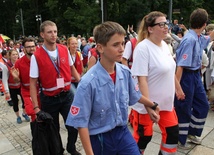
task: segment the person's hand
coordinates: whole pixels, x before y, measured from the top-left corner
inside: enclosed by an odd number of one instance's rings
[[[18,78],[19,76],[19,69],[17,67],[17,69],[14,67],[12,67],[10,71],[10,72],[14,78]]]
[[[186,31],[188,29],[184,26],[186,25],[180,24],[179,27],[184,30]]]
[[[134,32],[133,28],[133,24],[129,29],[129,30],[132,34]]]
[[[48,113],[45,112],[41,110],[40,111],[36,113],[37,119],[38,122],[42,122],[50,120],[53,120],[52,116]]]
[[[154,110],[149,107],[147,108],[146,108],[149,115],[151,119],[154,123],[158,123],[158,122],[160,119],[159,111],[159,107],[156,108],[156,110]]]
[[[130,33],[129,28],[130,30],[130,26],[128,25],[127,29],[127,33]]]
[[[178,89],[177,91],[176,89],[176,96],[178,100],[184,100],[185,99],[185,95],[182,89]]]
[[[201,68],[202,69],[206,68],[207,66],[202,65]]]
[[[6,92],[4,93],[6,101],[8,99],[10,99],[10,93],[8,92]]]

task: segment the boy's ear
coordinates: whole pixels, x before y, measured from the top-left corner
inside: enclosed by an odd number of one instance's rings
[[[96,43],[96,48],[99,52],[100,53],[102,54],[103,52],[103,45],[102,45],[98,43],[97,45]]]

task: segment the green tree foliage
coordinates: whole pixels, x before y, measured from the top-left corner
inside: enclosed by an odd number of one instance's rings
[[[15,17],[20,14],[20,10],[22,7],[23,14],[25,33],[26,36],[31,35],[39,35],[39,29],[40,21],[36,21],[36,15],[42,15],[42,21],[47,20],[51,20],[56,22],[59,31],[59,35],[64,35],[69,36],[72,34],[76,35],[80,34],[86,37],[92,36],[92,31],[95,25],[101,23],[101,0],[15,0],[0,0],[0,12],[1,10],[0,19],[0,33],[6,34],[12,38],[18,36],[22,33],[20,17],[18,16],[20,22],[16,23]],[[133,25],[136,30],[137,26],[142,19],[145,15],[152,11],[160,11],[168,15],[169,15],[169,0],[102,0],[105,2],[107,10],[105,15],[107,16],[107,20],[115,21],[121,24],[126,29],[128,24]],[[214,1],[208,0],[173,0],[173,9],[180,9],[179,13],[172,13],[172,19],[177,19],[188,27],[189,17],[192,11],[197,8],[202,8],[206,9],[209,14],[210,21],[214,20],[214,11],[212,8],[214,5]],[[180,20],[183,18],[183,21]]]
[[[96,4],[95,1],[77,0],[73,0],[73,1],[63,14],[63,17],[68,21],[68,25],[70,28],[68,33],[71,33],[77,35],[79,34],[87,36],[92,35],[93,27],[99,23],[100,21],[100,9],[99,4]]]
[[[204,9],[205,7],[209,15],[210,22],[214,23],[214,11],[213,7],[214,5],[214,1],[208,0],[204,0],[204,2],[202,6]]]
[[[194,0],[174,0],[173,4],[173,8],[180,9],[180,13],[178,14],[173,14],[174,19],[176,19],[180,20],[179,22],[182,22],[188,27],[189,25],[189,17],[192,11],[196,9],[197,8],[202,8],[207,9],[203,7],[204,1],[202,0],[196,0],[198,1]],[[183,19],[183,21],[181,21],[181,19],[182,17]]]

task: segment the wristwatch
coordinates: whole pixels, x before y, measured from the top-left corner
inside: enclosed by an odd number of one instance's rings
[[[153,110],[157,110],[156,109],[158,105],[158,103],[154,102],[153,101],[154,105],[150,108]]]

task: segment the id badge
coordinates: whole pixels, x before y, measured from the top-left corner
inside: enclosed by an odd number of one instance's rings
[[[57,79],[56,83],[57,81],[57,88],[64,88],[64,78],[57,78],[56,81]]]

